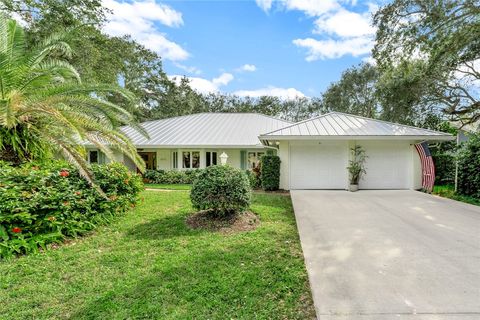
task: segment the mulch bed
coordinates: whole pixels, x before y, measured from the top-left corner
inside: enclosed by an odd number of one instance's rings
[[[219,232],[223,234],[231,234],[241,232],[250,231],[256,229],[260,223],[259,217],[251,211],[246,211],[242,213],[223,217],[212,216],[211,211],[199,211],[187,217],[186,224],[193,229],[201,229],[211,231]]]

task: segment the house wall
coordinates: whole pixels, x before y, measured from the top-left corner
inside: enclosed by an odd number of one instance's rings
[[[243,149],[237,148],[233,149],[227,148],[161,148],[144,148],[137,150],[140,152],[156,152],[156,168],[160,170],[170,170],[174,169],[173,164],[173,152],[178,152],[177,167],[182,170],[182,151],[200,151],[200,168],[206,168],[206,151],[212,151],[217,152],[217,163],[220,164],[220,155],[224,152],[228,155],[227,164],[237,168],[241,168],[241,151],[256,151],[267,152],[267,149],[263,149],[259,148],[255,149]],[[126,156],[118,152],[114,152],[114,159],[105,158],[106,163],[113,161],[124,163],[131,171],[136,171],[136,167],[132,160],[131,160]],[[93,151],[98,149],[90,148],[86,151]]]

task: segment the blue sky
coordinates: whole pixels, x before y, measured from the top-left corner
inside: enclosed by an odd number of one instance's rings
[[[297,96],[318,96],[333,81],[338,80],[345,69],[369,59],[375,31],[371,24],[371,16],[378,7],[380,2],[348,0],[300,0],[204,1],[114,0],[103,0],[104,5],[113,11],[104,31],[113,35],[131,34],[137,41],[162,55],[165,71],[172,78],[184,75],[190,78],[192,86],[202,92],[213,91],[255,96],[270,94],[286,98]]]

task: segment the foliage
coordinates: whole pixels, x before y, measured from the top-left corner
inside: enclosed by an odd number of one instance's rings
[[[469,196],[462,195],[455,192],[454,187],[454,185],[448,184],[447,185],[443,185],[439,186],[438,185],[434,186],[432,193],[439,196],[471,204],[480,206],[480,199]]]
[[[477,0],[458,0],[436,1],[410,0],[396,0],[382,8],[374,15],[374,23],[377,28],[375,47],[373,53],[379,67],[383,71],[403,65],[410,65],[411,71],[415,76],[411,88],[416,92],[420,89],[421,94],[412,96],[419,100],[418,104],[428,105],[435,108],[439,107],[445,112],[466,123],[480,120],[480,98],[478,88],[480,80],[479,66],[477,62],[480,57],[480,7]],[[418,84],[417,89],[414,84]]]
[[[0,173],[0,257],[6,257],[16,254],[37,252],[39,248],[46,249],[49,243],[60,242],[67,237],[75,237],[93,229],[98,225],[110,221],[112,217],[125,211],[136,203],[138,194],[142,187],[141,179],[136,175],[132,175],[125,166],[117,163],[92,166],[95,182],[104,192],[107,198],[89,185],[86,180],[80,177],[79,170],[65,162],[56,161],[43,164],[29,163],[16,168],[2,163]]]
[[[343,72],[341,78],[338,82],[332,83],[323,94],[323,104],[326,111],[335,111],[358,115],[373,118],[377,117],[377,113],[382,112],[376,94],[376,86],[378,75],[376,68],[372,64],[364,63],[358,66],[352,67]]]
[[[261,223],[255,231],[232,235],[226,235],[190,229],[184,221],[192,210],[187,192],[161,192],[147,191],[142,193],[145,200],[128,214],[117,219],[107,227],[101,228],[84,240],[71,242],[43,254],[31,255],[0,263],[1,284],[0,297],[0,314],[2,319],[61,319],[67,317],[74,319],[158,319],[164,320],[185,319],[314,319],[315,313],[291,201],[288,196],[257,194],[252,199],[252,211],[259,216]]]
[[[215,215],[220,216],[241,212],[249,207],[251,199],[251,189],[249,181],[245,173],[238,169],[227,165],[218,165],[209,167],[201,171],[197,179],[194,181],[191,192],[191,199],[193,207],[199,210],[211,210]]]
[[[196,179],[199,175],[202,169],[195,169],[193,170],[146,170],[144,177],[149,183],[162,184],[192,184]]]
[[[273,155],[264,155],[261,159],[261,181],[263,190],[270,191],[274,191],[279,189],[280,179],[280,165],[281,161],[279,156]]]
[[[67,43],[63,41],[64,34],[54,35],[44,40],[39,46],[27,49],[24,32],[16,21],[2,18],[0,22],[0,80],[2,84],[0,95],[0,140],[1,160],[10,160],[17,164],[29,160],[46,158],[46,154],[58,153],[78,168],[81,175],[91,182],[93,177],[85,159],[85,149],[78,144],[82,140],[94,145],[108,157],[113,158],[113,148],[127,155],[142,169],[144,165],[135,148],[126,135],[119,130],[120,125],[129,124],[137,128],[132,115],[117,105],[100,98],[101,93],[115,93],[129,100],[133,99],[131,93],[116,86],[82,84],[78,72],[63,58],[71,55],[71,49]]]
[[[251,170],[247,169],[245,172],[249,180],[251,188],[253,189],[257,189],[261,188],[262,184],[261,183],[261,171],[260,166],[257,166]]]
[[[347,169],[349,173],[350,184],[354,185],[358,185],[363,173],[364,175],[366,172],[364,165],[367,157],[365,154],[365,150],[359,145],[355,145],[354,147],[350,149],[352,154],[352,160],[349,160],[349,165]]]
[[[469,140],[462,144],[458,157],[458,193],[464,195],[480,199],[480,133],[469,135]]]

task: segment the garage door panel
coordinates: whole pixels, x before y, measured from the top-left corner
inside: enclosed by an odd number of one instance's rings
[[[410,146],[406,143],[387,143],[379,142],[377,143],[362,144],[365,150],[367,157],[365,167],[367,172],[360,181],[359,186],[360,189],[408,189],[409,177],[409,164]]]
[[[312,143],[292,144],[290,148],[290,158],[291,164],[290,168],[291,176],[291,189],[345,189],[346,183],[347,147],[345,143],[317,143]]]

